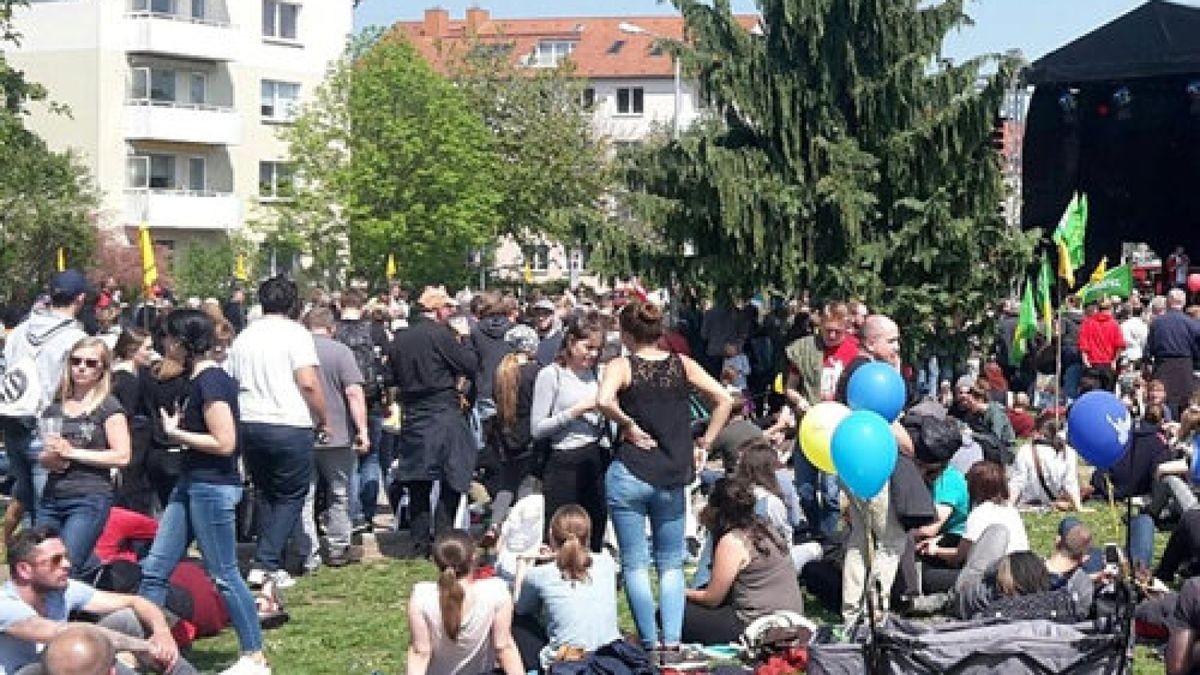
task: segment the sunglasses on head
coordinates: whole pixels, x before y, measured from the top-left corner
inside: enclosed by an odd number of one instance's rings
[[[101,363],[101,359],[71,356],[69,360],[72,366],[86,366],[87,368],[94,369],[100,367]]]

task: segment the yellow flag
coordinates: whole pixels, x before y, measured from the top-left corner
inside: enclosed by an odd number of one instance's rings
[[[151,287],[157,282],[158,274],[153,244],[150,235],[149,230],[147,225],[143,223],[139,229],[139,244],[142,260],[143,282],[143,289],[146,296],[149,297]]]
[[[389,252],[387,260],[385,274],[388,281],[391,281],[396,276],[397,270],[394,255]]]
[[[530,263],[526,262],[524,266],[523,275],[524,281],[527,283],[531,283],[533,280],[533,275],[532,268]]]
[[[1105,278],[1107,271],[1107,256],[1104,256],[1101,261],[1100,261],[1091,275],[1089,282],[1094,284],[1100,282]]]
[[[57,250],[57,271],[62,272],[66,270],[66,261],[64,248],[60,246]]]
[[[238,254],[236,258],[234,274],[235,279],[242,281],[246,281],[248,277],[245,265],[244,255]]]

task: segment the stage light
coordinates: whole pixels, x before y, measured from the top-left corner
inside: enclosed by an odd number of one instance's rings
[[[1128,87],[1122,86],[1115,91],[1112,96],[1112,102],[1117,112],[1117,119],[1124,121],[1129,120],[1132,115],[1132,94]]]
[[[1078,102],[1076,92],[1068,90],[1063,92],[1058,99],[1058,104],[1062,112],[1063,118],[1063,122],[1067,124],[1074,124],[1077,120]]]
[[[1192,80],[1187,86],[1186,90],[1190,103],[1190,113],[1193,115],[1200,115],[1200,80]]]

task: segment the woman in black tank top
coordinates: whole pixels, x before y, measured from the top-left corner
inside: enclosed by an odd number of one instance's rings
[[[630,355],[607,363],[598,397],[598,408],[621,427],[621,437],[605,479],[608,507],[618,541],[628,600],[644,647],[656,650],[657,665],[670,664],[681,642],[684,601],[684,578],[682,568],[684,548],[685,491],[705,450],[726,422],[732,408],[732,398],[704,369],[686,356],[664,351],[655,346],[662,333],[662,310],[654,304],[635,301],[624,306],[619,314],[622,340]],[[714,406],[706,433],[693,442],[690,423],[689,391],[696,387]],[[648,567],[653,562],[658,571],[662,626],[661,634],[655,617],[656,605],[649,581]],[[645,535],[647,517],[651,525],[653,552],[649,550]]]

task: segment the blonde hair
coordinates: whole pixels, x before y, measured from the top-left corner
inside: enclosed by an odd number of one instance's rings
[[[591,523],[588,513],[578,504],[567,504],[557,509],[551,520],[549,533],[552,546],[557,549],[556,563],[565,581],[585,581],[589,579],[588,571],[592,562],[587,543],[590,539]]]
[[[100,379],[96,384],[81,401],[84,412],[89,413],[95,410],[111,392],[111,380],[112,354],[105,342],[99,338],[93,337],[84,337],[75,343],[69,350],[58,392],[58,400],[62,402],[75,395],[75,384],[71,376],[72,367],[70,361],[77,350],[98,348],[100,356]]]
[[[519,352],[510,352],[503,357],[496,370],[494,385],[494,396],[497,409],[497,415],[501,428],[506,431],[510,431],[517,422],[517,405],[520,369],[527,360],[527,356]]]

